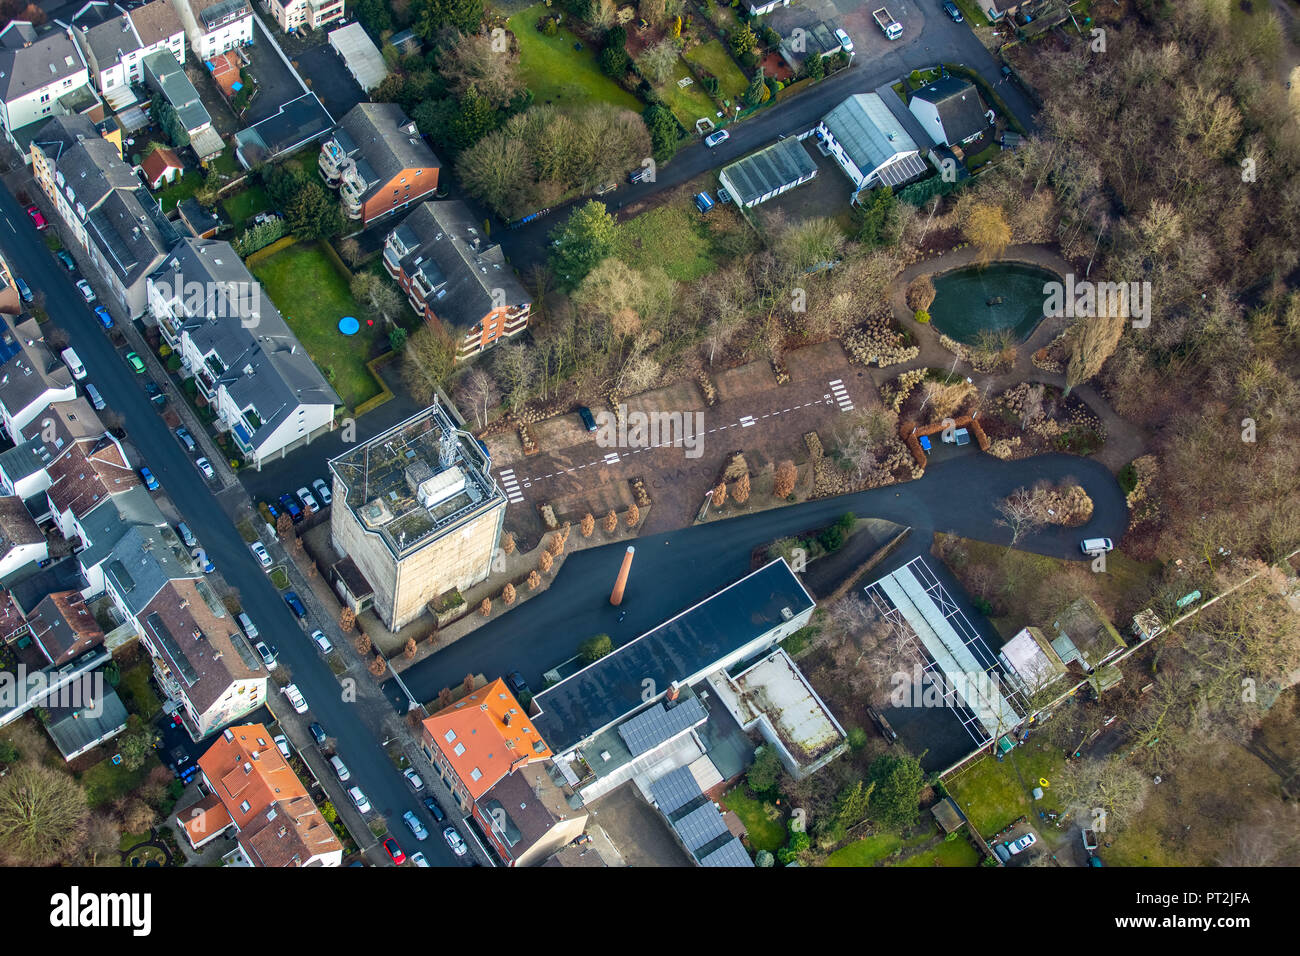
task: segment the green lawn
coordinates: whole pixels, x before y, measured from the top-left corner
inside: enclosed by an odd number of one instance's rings
[[[707,227],[701,216],[687,201],[659,207],[623,223],[619,228],[612,253],[634,268],[641,269],[653,265],[661,267],[670,277],[679,281],[693,281],[713,271],[719,265],[714,257]]]
[[[749,85],[749,81],[719,40],[715,39],[692,48],[684,54],[686,59],[703,67],[719,79],[719,97],[733,101],[743,94]]]
[[[981,854],[962,833],[955,839],[942,842],[932,849],[918,853],[897,865],[903,867],[974,867],[980,864]]]
[[[345,337],[337,329],[339,318],[351,315],[362,319],[362,311],[351,295],[347,280],[317,243],[298,243],[256,263],[251,270],[313,360],[333,386],[347,407],[353,409],[382,390],[365,363],[370,358],[374,329],[367,335],[365,324],[356,336]]]
[[[536,23],[550,10],[545,4],[536,4],[508,19],[508,26],[518,39],[520,54],[520,78],[533,93],[537,104],[550,104],[565,108],[582,105],[591,101],[602,101],[640,113],[644,106],[635,96],[621,87],[601,71],[597,59],[598,51],[584,44],[582,50],[575,50],[576,36],[562,27],[554,37],[547,37],[536,29]]]
[[[157,199],[163,212],[168,212],[175,208],[181,201],[192,197],[203,184],[204,176],[200,170],[188,170],[169,185],[154,194]]]
[[[717,107],[702,86],[694,80],[687,65],[679,59],[673,77],[655,90],[687,130],[694,130],[696,120],[702,117],[716,119]],[[691,83],[683,88],[677,84],[680,79],[692,79]]]
[[[246,222],[252,219],[257,213],[269,210],[271,206],[271,201],[261,186],[254,184],[222,200],[221,204],[226,216],[234,226],[234,234],[237,235],[244,230]]]
[[[147,660],[132,667],[121,674],[118,689],[129,709],[140,716],[147,723],[153,721],[161,711],[161,702],[150,684],[151,666]]]
[[[145,780],[154,767],[160,766],[160,761],[154,756],[150,756],[140,768],[133,771],[125,769],[124,765],[114,765],[110,759],[114,752],[111,740],[101,748],[106,753],[106,758],[82,774],[81,783],[85,789],[88,803],[92,809],[111,802],[136,790]]]
[[[998,832],[1022,815],[1031,815],[1036,812],[1031,790],[1044,778],[1049,783],[1040,806],[1050,809],[1054,806],[1049,785],[1064,767],[1064,754],[1057,748],[1044,744],[1042,749],[1031,740],[1026,746],[1014,748],[1001,762],[988,755],[957,775],[943,781],[951,796],[967,816],[979,835],[986,837]]]
[[[767,850],[774,853],[787,843],[787,831],[783,813],[776,807],[751,797],[743,786],[739,786],[726,795],[723,800],[724,805],[735,813],[745,825],[749,844],[753,851]]]
[[[985,27],[990,25],[989,21],[975,0],[954,0],[967,22],[976,26]]]
[[[835,851],[827,858],[826,865],[830,867],[869,867],[888,857],[904,845],[900,834],[890,832],[872,835]]]

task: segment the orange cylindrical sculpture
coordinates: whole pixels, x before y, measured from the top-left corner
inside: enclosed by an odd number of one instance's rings
[[[615,606],[619,605],[623,599],[625,587],[628,579],[635,550],[633,546],[628,546],[610,598],[610,603]]]

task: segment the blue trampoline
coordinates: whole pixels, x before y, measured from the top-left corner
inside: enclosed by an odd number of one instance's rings
[[[341,333],[348,336],[355,335],[359,330],[359,321],[354,317],[349,316],[341,319],[338,324],[338,328]]]

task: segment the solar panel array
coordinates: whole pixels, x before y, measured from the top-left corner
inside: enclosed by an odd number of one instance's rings
[[[672,771],[651,785],[651,795],[662,813],[670,818],[678,810],[702,796],[701,791],[689,766],[684,766]]]
[[[708,714],[696,698],[688,698],[670,709],[658,704],[619,726],[618,731],[633,757],[643,754],[692,726],[706,719]]]
[[[729,832],[721,816],[714,805],[709,803],[697,808],[672,825],[690,851],[694,853],[719,837]]]
[[[705,867],[754,867],[753,862],[738,838],[734,837],[717,850],[700,860],[701,865]]]

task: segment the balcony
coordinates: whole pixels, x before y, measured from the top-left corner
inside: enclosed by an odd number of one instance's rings
[[[386,243],[383,254],[385,266],[390,275],[395,279],[400,279],[401,269],[400,260],[403,253],[399,253],[394,244]]]
[[[353,161],[345,152],[336,140],[330,139],[323,144],[317,165],[330,188],[336,188],[346,169],[355,167]]]

